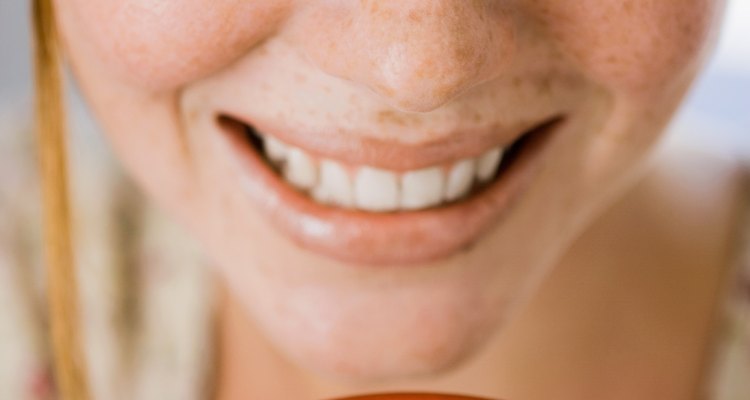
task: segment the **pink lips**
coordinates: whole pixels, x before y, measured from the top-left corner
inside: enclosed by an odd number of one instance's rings
[[[334,208],[316,203],[281,180],[267,165],[260,154],[249,145],[240,125],[223,130],[229,150],[237,161],[242,187],[260,210],[273,224],[301,247],[322,255],[348,263],[376,266],[393,265],[412,265],[438,260],[452,255],[469,246],[496,224],[509,212],[537,170],[550,136],[565,121],[561,118],[555,118],[540,125],[525,136],[524,143],[517,155],[489,187],[463,201],[437,208],[418,211],[380,214]]]

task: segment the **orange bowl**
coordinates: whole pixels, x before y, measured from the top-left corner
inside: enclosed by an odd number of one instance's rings
[[[336,400],[490,400],[485,398],[481,398],[459,395],[436,394],[420,393],[395,393],[393,394],[385,394],[367,395],[343,398]]]

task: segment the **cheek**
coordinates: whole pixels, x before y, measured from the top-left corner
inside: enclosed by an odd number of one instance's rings
[[[663,83],[671,82],[683,72],[691,71],[702,55],[723,0],[534,0],[530,3],[549,30],[564,49],[569,54],[595,79],[606,86],[628,92],[646,92],[663,88]]]
[[[237,58],[268,35],[285,16],[289,1],[203,0],[134,0],[130,1],[110,0],[69,0],[58,2],[58,7],[74,8],[73,14],[88,37],[78,39],[91,40],[106,66],[132,83],[155,90],[169,90],[206,75]]]

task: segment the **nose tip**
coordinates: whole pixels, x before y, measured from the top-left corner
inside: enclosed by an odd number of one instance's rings
[[[372,67],[361,81],[398,108],[413,111],[428,111],[438,107],[465,90],[490,77],[499,60],[493,59],[495,55],[483,46],[482,42],[452,40],[447,42],[445,37],[439,38],[435,34],[432,41],[415,37],[422,32],[413,34],[405,41],[392,42],[382,46],[379,57],[373,60]]]
[[[513,28],[508,15],[496,2],[465,0],[460,1],[412,0],[406,2],[394,0],[362,2],[346,10],[326,13],[325,18],[329,28],[324,30],[324,37],[316,37],[311,53],[312,59],[326,72],[367,86],[394,107],[406,111],[423,112],[436,109],[461,93],[478,84],[496,77],[512,57],[514,42]]]

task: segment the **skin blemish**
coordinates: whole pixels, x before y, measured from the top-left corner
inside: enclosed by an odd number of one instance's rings
[[[376,113],[376,118],[377,122],[384,125],[387,124],[399,126],[413,126],[419,123],[419,119],[417,117],[404,113],[392,110],[382,110]]]

